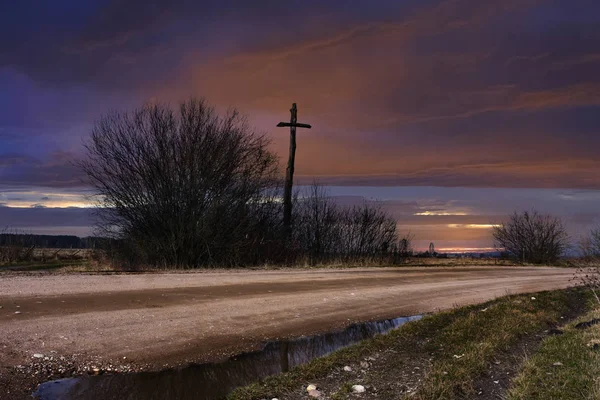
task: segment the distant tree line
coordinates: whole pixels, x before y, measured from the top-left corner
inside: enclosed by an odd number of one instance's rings
[[[106,242],[112,254],[124,264],[178,267],[243,266],[270,263],[328,262],[337,259],[345,261],[397,260],[410,251],[410,237],[399,238],[395,220],[380,207],[367,203],[352,207],[339,207],[317,184],[306,193],[295,196],[291,238],[284,234],[282,223],[281,185],[277,157],[268,148],[269,142],[265,136],[253,130],[244,117],[233,109],[221,116],[203,100],[192,99],[179,105],[177,109],[158,104],[146,105],[130,113],[114,113],[103,117],[95,124],[86,147],[87,153],[80,165],[98,195],[98,234],[111,240]]]
[[[103,240],[102,238],[88,237],[83,238],[72,235],[42,235],[19,233],[0,233],[0,246],[14,246],[27,247],[46,248],[79,249],[91,249],[99,245]]]

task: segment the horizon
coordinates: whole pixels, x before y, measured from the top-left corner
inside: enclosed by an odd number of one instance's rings
[[[530,209],[562,217],[571,238],[573,249],[577,246],[578,239],[597,226],[600,221],[597,206],[600,202],[600,191],[577,191],[565,189],[442,188],[438,187],[370,187],[326,186],[329,195],[338,204],[348,206],[369,202],[377,202],[396,219],[399,235],[411,233],[414,237],[413,246],[416,251],[426,251],[432,241],[441,252],[470,252],[493,251],[494,245],[491,230],[492,226],[502,222],[514,211],[519,211],[518,206],[527,200]],[[92,207],[47,207],[36,204],[27,207],[28,199],[21,193],[18,207],[7,205],[0,207],[0,220],[5,221],[4,226],[23,232],[35,234],[70,234],[81,237],[93,236]],[[301,191],[308,186],[297,185],[296,189]],[[83,203],[89,193],[80,198]],[[33,193],[31,199],[37,198],[37,193]],[[57,204],[74,204],[70,202]],[[52,203],[52,197],[47,196]]]

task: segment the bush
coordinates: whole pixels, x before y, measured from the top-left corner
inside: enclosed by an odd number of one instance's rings
[[[104,117],[95,124],[89,141],[86,145],[86,158],[80,164],[96,191],[100,205],[98,212],[100,233],[104,236],[119,240],[121,251],[131,262],[180,267],[191,267],[213,265],[225,266],[260,262],[257,249],[276,238],[279,226],[280,205],[275,200],[277,193],[277,169],[276,156],[267,150],[268,140],[248,126],[246,119],[234,110],[221,117],[203,100],[191,100],[180,104],[177,110],[164,105],[147,105],[131,113],[115,113]]]
[[[583,257],[589,260],[596,260],[600,259],[600,228],[598,228],[593,230],[586,236],[580,241],[579,246]]]
[[[507,222],[493,227],[493,236],[499,246],[504,248],[513,258],[527,262],[539,264],[556,262],[564,253],[568,247],[569,238],[561,219],[549,215],[541,214],[536,211],[526,212],[512,214]]]
[[[300,247],[300,253],[307,256],[310,264],[335,260],[347,262],[354,261],[377,261],[396,262],[403,257],[407,257],[411,249],[411,236],[408,235],[399,240],[395,219],[376,204],[365,203],[349,207],[338,206],[321,185],[314,184],[308,190],[308,194],[296,201],[293,223],[293,242]]]

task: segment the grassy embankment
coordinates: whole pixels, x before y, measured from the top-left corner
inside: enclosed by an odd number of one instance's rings
[[[587,322],[600,317],[600,311],[597,307],[563,328],[564,333],[546,338],[539,349],[531,358],[527,359],[518,377],[513,381],[513,385],[507,396],[507,400],[565,400],[600,399],[600,325],[594,325],[587,327],[574,328],[578,323]]]
[[[499,354],[508,351],[521,341],[561,323],[561,318],[585,310],[585,305],[591,303],[586,292],[572,290],[545,292],[529,295],[509,296],[480,305],[465,307],[428,316],[419,321],[410,323],[386,335],[373,338],[296,368],[287,373],[267,378],[263,381],[237,390],[228,397],[232,400],[260,399],[277,397],[281,399],[305,398],[307,383],[314,383],[320,388],[325,398],[340,399],[355,397],[401,398],[405,396],[415,399],[458,399],[476,395],[475,381],[481,377]],[[584,343],[592,339],[590,330],[583,334],[569,328],[563,336],[548,337],[542,346],[542,350],[528,362],[511,393],[513,399],[532,399],[534,389],[552,380],[557,388],[564,379],[571,379],[577,368],[582,368],[598,356]],[[599,367],[595,365],[578,377],[582,391],[587,391]],[[359,374],[341,372],[345,366],[352,365],[354,370],[361,369],[356,364],[361,360],[372,360],[370,365]],[[411,371],[422,375],[414,389],[407,390],[400,381],[411,378]],[[361,395],[349,395],[353,384],[365,385],[367,392]],[[557,359],[556,352],[561,353],[562,369],[551,366]],[[551,394],[543,399],[569,398]],[[545,375],[549,369],[554,375]]]

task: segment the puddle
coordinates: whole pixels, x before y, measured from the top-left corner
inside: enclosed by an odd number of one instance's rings
[[[159,371],[122,374],[109,374],[62,379],[41,384],[33,396],[42,400],[62,400],[85,399],[121,400],[156,399],[166,400],[173,399],[216,400],[224,397],[237,387],[248,385],[270,375],[274,375],[357,342],[389,331],[407,322],[420,319],[421,315],[366,323],[354,324],[341,331],[283,341],[269,342],[259,351],[237,355],[225,361],[216,363],[194,364],[181,368],[176,368]]]

